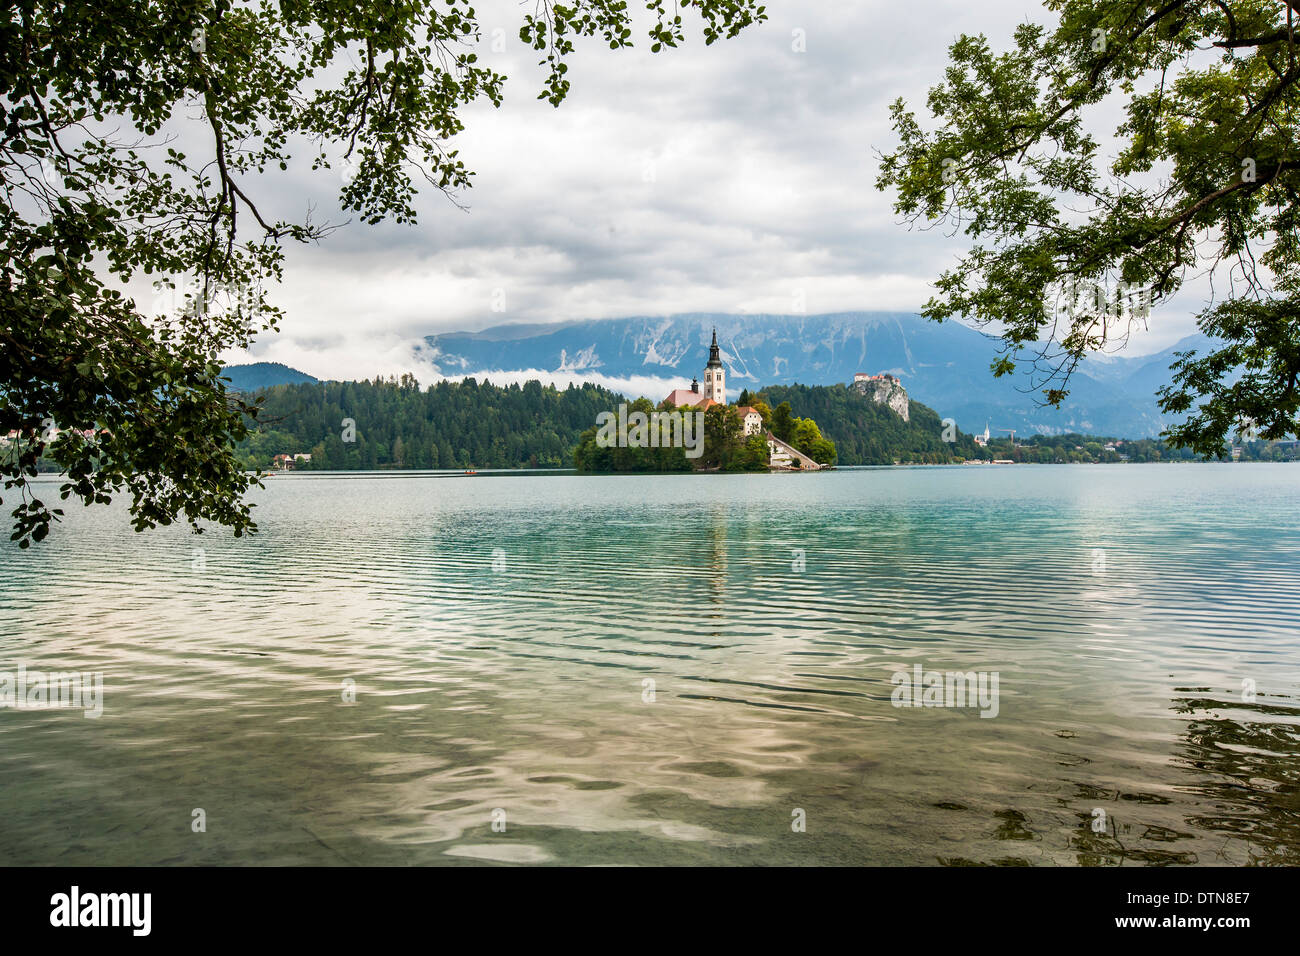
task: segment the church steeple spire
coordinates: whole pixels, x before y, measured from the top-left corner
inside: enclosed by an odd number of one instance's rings
[[[713,329],[712,342],[710,348],[709,357],[706,368],[720,368],[722,364],[720,360],[719,346],[717,341],[716,328]]]

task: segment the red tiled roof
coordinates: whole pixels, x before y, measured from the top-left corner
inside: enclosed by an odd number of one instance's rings
[[[666,398],[665,401],[673,405],[678,407],[699,405],[704,399],[702,393],[694,392],[689,389],[674,389]]]

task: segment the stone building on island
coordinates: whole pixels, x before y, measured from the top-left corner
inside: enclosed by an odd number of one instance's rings
[[[763,430],[763,425],[761,413],[751,406],[738,406],[737,410],[741,417],[744,427],[743,434],[746,438],[753,435],[760,434]]]

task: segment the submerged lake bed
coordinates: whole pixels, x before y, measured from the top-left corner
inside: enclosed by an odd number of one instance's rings
[[[1300,466],[1260,464],[842,468],[812,475],[476,475],[389,473],[277,475],[254,495],[260,532],[249,539],[170,528],[134,535],[123,506],[76,511],[30,552],[0,548],[0,672],[102,674],[101,715],[70,707],[0,706],[0,851],[11,864],[551,864],[1300,865]]]

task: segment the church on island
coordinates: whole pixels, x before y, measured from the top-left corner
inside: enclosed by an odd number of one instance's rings
[[[673,389],[665,399],[666,403],[677,408],[694,408],[702,412],[715,405],[726,406],[726,373],[721,360],[716,331],[714,328],[707,362],[703,374],[703,392],[697,379],[693,379],[689,388]],[[818,470],[825,467],[780,439],[764,428],[761,414],[752,406],[737,406],[736,410],[742,420],[744,437],[763,434],[767,440],[769,452],[769,467],[776,469]]]

